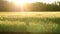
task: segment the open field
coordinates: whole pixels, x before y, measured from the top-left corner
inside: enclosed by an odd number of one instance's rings
[[[60,33],[60,12],[0,12],[0,32],[29,32],[42,33],[44,32],[45,34],[45,32],[50,33]]]

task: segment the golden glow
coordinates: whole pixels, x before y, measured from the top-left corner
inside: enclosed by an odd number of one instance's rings
[[[12,2],[12,0],[7,0],[8,2]]]
[[[9,2],[14,2],[16,4],[21,4],[30,3],[37,2],[33,0],[6,0]]]
[[[23,0],[25,1],[21,0],[14,0],[13,2],[17,4],[23,4],[27,1]]]
[[[52,3],[55,1],[59,1],[57,0],[6,0],[9,2],[13,2],[17,4],[22,4],[29,3],[38,2],[49,3],[51,4]]]

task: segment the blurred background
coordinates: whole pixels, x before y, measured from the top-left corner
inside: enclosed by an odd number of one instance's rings
[[[33,11],[37,12],[48,11],[48,12],[51,11],[60,11],[60,0],[0,0],[0,12],[15,12],[13,11],[19,12],[23,11],[30,12],[30,11],[35,12]]]

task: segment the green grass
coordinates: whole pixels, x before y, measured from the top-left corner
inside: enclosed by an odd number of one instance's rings
[[[31,17],[18,18],[14,18],[14,17],[11,18],[3,17],[4,16],[0,17],[0,32],[36,32],[34,33],[41,32],[39,33],[44,32],[50,32],[48,33],[58,32],[59,34],[60,30],[60,23],[59,25],[60,21],[59,22],[60,18],[45,18],[47,17],[43,18]]]
[[[24,13],[23,11],[22,13],[18,13],[18,12],[17,13],[16,12],[14,13],[13,11],[12,13],[8,12],[7,13],[4,12],[0,13],[0,32],[28,32],[28,33],[31,32],[31,34],[35,33],[34,34],[38,34],[39,33],[40,34],[40,33],[60,33],[60,16],[59,15],[60,13],[54,13],[52,12],[52,13],[49,12],[49,13],[39,13],[39,12],[36,12],[34,14],[32,12],[26,12]],[[8,14],[7,14],[8,13]],[[11,15],[10,15],[11,14]]]

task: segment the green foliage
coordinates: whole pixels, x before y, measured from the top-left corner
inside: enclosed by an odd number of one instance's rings
[[[24,25],[20,25],[16,24],[18,25],[14,24],[15,25],[8,24],[10,25],[6,24],[0,24],[0,32],[26,32],[26,26]]]
[[[59,34],[60,30],[60,25],[59,23],[60,21],[59,22],[60,18],[42,18],[30,17],[19,18],[15,18],[11,17],[13,18],[4,17],[0,17],[0,32],[37,32],[35,33],[40,32],[47,32],[51,33],[56,32],[57,33],[58,32]],[[23,22],[24,22],[24,24],[20,24]],[[9,24],[10,23],[12,24]],[[15,25],[15,23],[16,23],[16,24]]]
[[[56,4],[48,4],[37,2],[36,3],[32,3],[30,9],[32,11],[60,11],[60,6]],[[59,4],[59,3],[58,2],[58,4]]]

